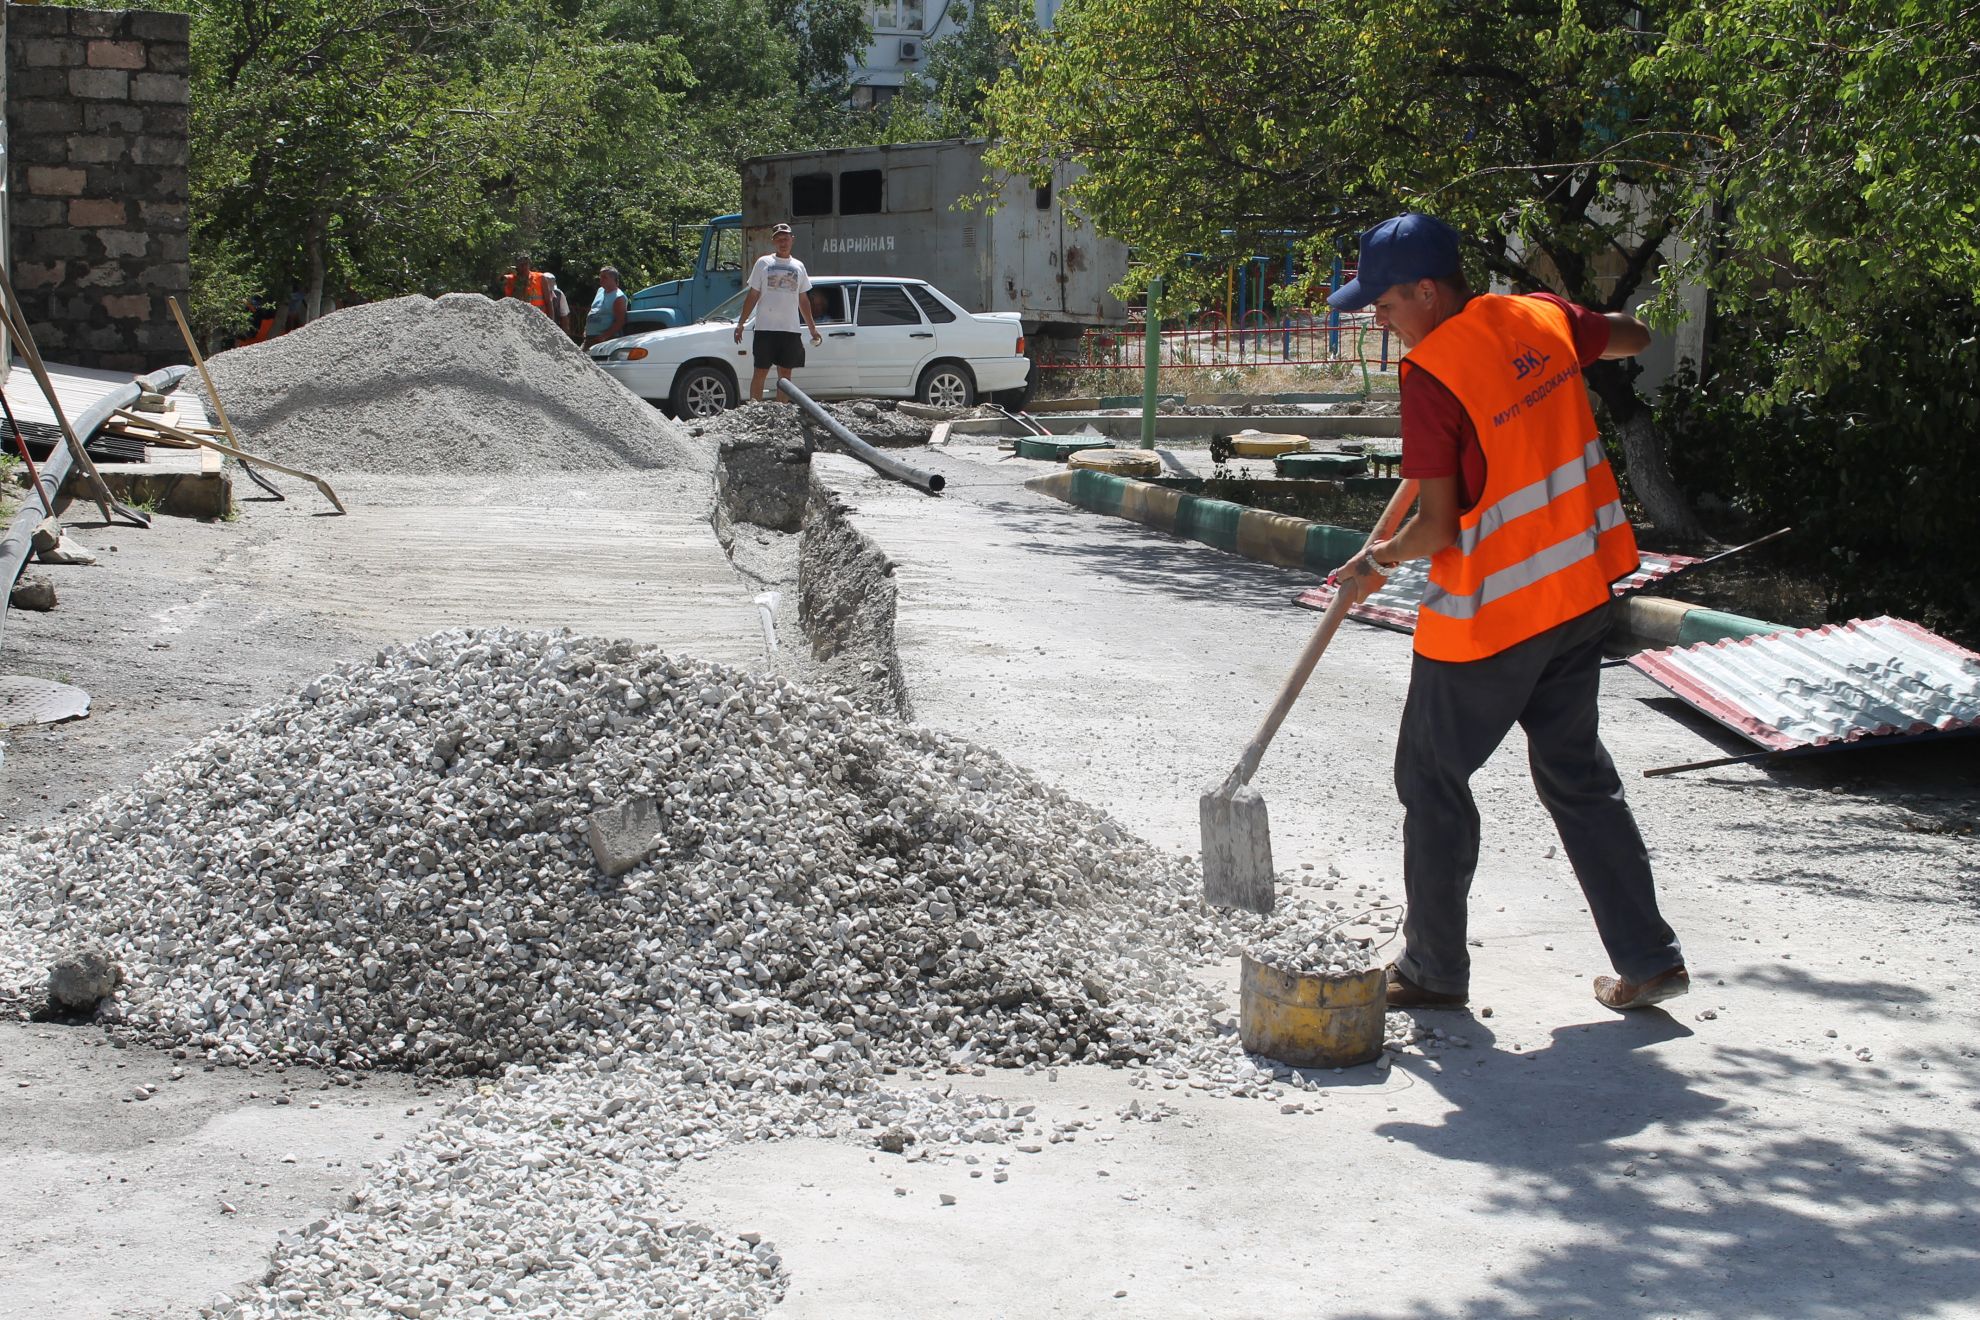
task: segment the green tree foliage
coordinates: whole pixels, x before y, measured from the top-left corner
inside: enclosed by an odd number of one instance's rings
[[[1668,389],[1660,412],[1672,439],[1674,465],[1688,485],[1727,499],[1753,528],[1796,527],[1786,551],[1829,586],[1832,619],[1898,612],[1980,644],[1980,541],[1973,536],[1972,491],[1980,487],[1980,389],[1980,313],[1966,288],[1944,288],[1914,295],[1866,314],[1855,369],[1836,375],[1824,392],[1780,391],[1781,375],[1799,365],[1782,359],[1778,347],[1789,339],[1783,309],[1770,320],[1744,322],[1718,374],[1702,388],[1691,385]],[[1745,404],[1758,394],[1784,401],[1757,417]]]
[[[1706,143],[1684,231],[1696,247],[1678,275],[1705,282],[1717,295],[1709,372],[1702,384],[1667,399],[1680,473],[1768,523],[1794,523],[1802,562],[1830,584],[1833,617],[1903,612],[1976,641],[1980,636],[1980,563],[1969,496],[1980,473],[1973,437],[1980,428],[1980,151],[1980,9],[1950,0],[1839,0],[1808,7],[1771,0],[1736,0],[1682,15],[1641,70],[1646,78],[1672,77],[1695,89],[1690,112]]]
[[[955,32],[928,45],[926,68],[910,76],[889,106],[885,137],[896,142],[983,136],[987,131],[982,109],[991,86],[1005,70],[1016,68],[1018,49],[1039,32],[1031,0],[978,0],[973,6],[959,1],[950,8],[950,19],[959,25]]]
[[[1639,81],[1638,64],[1652,40],[1638,24],[1649,7],[1592,0],[1553,7],[1511,2],[1453,6],[1441,0],[1374,0],[1354,6],[1267,0],[1070,0],[1050,31],[1026,43],[987,99],[988,118],[1003,142],[992,163],[1036,175],[1061,158],[1086,166],[1073,195],[1100,228],[1133,244],[1148,274],[1179,272],[1191,251],[1230,259],[1281,245],[1280,232],[1307,233],[1312,269],[1323,272],[1358,230],[1409,207],[1436,213],[1464,234],[1473,275],[1502,277],[1521,290],[1551,287],[1595,308],[1620,309],[1642,288],[1677,212],[1696,146],[1681,117],[1685,101]],[[1669,478],[1660,440],[1635,392],[1633,363],[1603,363],[1588,374],[1618,430],[1636,495],[1659,526],[1679,538],[1696,534],[1695,518]]]
[[[1886,308],[1927,306],[1948,289],[1980,299],[1980,9],[1968,0],[1830,0],[1813,6],[1788,0],[1733,0],[1677,14],[1662,45],[1641,62],[1639,78],[1694,88],[1689,114],[1710,151],[1700,156],[1686,235],[1694,241],[1693,257],[1670,274],[1712,286],[1725,315],[1753,313],[1778,332],[1751,345],[1765,352],[1768,387],[1747,397],[1749,410],[1807,406],[1805,395],[1860,367]]]
[[[560,176],[556,204],[541,231],[540,247],[568,284],[583,285],[601,264],[616,264],[629,288],[685,273],[698,247],[701,221],[739,205],[739,165],[750,155],[856,143],[872,129],[846,106],[850,60],[866,46],[869,34],[860,0],[588,0],[578,13],[614,51],[670,47],[680,58],[657,71],[650,87],[662,100],[605,114],[591,137],[573,144],[571,168]],[[638,70],[613,69],[608,61],[601,80],[627,83],[620,96],[641,92]]]
[[[605,129],[623,119],[650,120],[666,111],[665,79],[686,76],[672,40],[616,43],[588,14],[564,17],[541,5],[511,0],[229,0],[195,6],[193,30],[193,184],[199,236],[215,251],[241,251],[274,292],[295,284],[316,300],[349,287],[367,295],[484,286],[516,242],[533,240],[557,222],[561,180],[598,148]]]
[[[490,290],[521,248],[581,290],[599,264],[620,265],[628,284],[681,272],[699,235],[690,226],[737,204],[743,156],[866,140],[874,127],[845,108],[849,61],[869,40],[860,0],[147,0],[147,7],[182,10],[192,17],[192,303],[205,328],[219,328],[239,310],[244,291],[306,290],[311,302],[350,290],[367,297],[468,288]]]

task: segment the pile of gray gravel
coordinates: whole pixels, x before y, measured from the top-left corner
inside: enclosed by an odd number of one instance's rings
[[[1188,969],[1274,932],[1323,924],[1295,903],[1266,920],[1206,909],[1194,865],[1151,846],[985,750],[923,727],[895,723],[789,683],[634,646],[552,633],[446,631],[311,682],[295,695],[226,727],[0,865],[20,926],[0,939],[30,983],[61,948],[103,946],[123,967],[113,1012],[152,1035],[233,1060],[481,1072],[605,1051],[664,1052],[684,1021],[724,1032],[799,1022],[814,1037],[803,1065],[823,1072],[849,1056],[918,1065],[1145,1059],[1174,1048],[1179,1027],[1207,1019]],[[594,812],[651,800],[658,826],[644,862],[608,880],[587,839]]]
[[[709,468],[709,456],[656,411],[612,380],[546,318],[521,302],[450,293],[436,300],[416,295],[343,309],[281,337],[220,354],[209,363],[216,389],[247,450],[316,472],[498,473],[528,470]]]
[[[739,1317],[764,1313],[788,1283],[773,1244],[691,1221],[669,1195],[674,1167],[729,1143],[806,1135],[858,1141],[906,1158],[967,1159],[993,1188],[1055,1135],[1028,1109],[909,1083],[926,1074],[1097,1061],[1136,1068],[1149,1086],[1257,1096],[1312,1083],[1245,1052],[1199,969],[1248,947],[1295,947],[1326,964],[1362,956],[1331,931],[1343,909],[1294,892],[1269,919],[1205,908],[1195,865],[1156,848],[980,747],[788,683],[617,641],[507,630],[443,632],[338,670],[215,734],[0,860],[0,1000],[37,995],[53,962],[78,948],[107,950],[123,975],[102,1016],[222,1062],[283,1061],[497,1075],[379,1169],[352,1202],[280,1246],[264,1282],[212,1308],[217,1316],[460,1315]],[[604,848],[594,822],[647,822]]]

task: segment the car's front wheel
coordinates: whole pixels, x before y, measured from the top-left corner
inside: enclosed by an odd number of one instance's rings
[[[941,361],[932,365],[922,373],[916,389],[916,398],[922,403],[940,407],[961,409],[970,407],[975,403],[976,393],[973,375],[964,364],[951,361]]]
[[[705,418],[714,416],[733,407],[738,397],[736,382],[727,372],[718,367],[702,364],[685,368],[675,381],[671,397],[672,410],[682,418]]]

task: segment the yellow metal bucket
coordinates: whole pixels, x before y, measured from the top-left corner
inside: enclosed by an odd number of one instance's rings
[[[1382,968],[1338,976],[1286,973],[1244,955],[1241,970],[1240,1034],[1245,1049],[1296,1067],[1348,1067],[1368,1062],[1381,1055],[1386,1007],[1386,977]]]

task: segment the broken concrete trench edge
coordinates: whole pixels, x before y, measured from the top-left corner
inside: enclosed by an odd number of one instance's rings
[[[796,582],[779,585],[796,588],[799,623],[811,661],[838,668],[861,666],[877,671],[879,680],[862,684],[864,695],[881,713],[912,720],[912,707],[895,646],[897,592],[892,563],[883,550],[851,523],[849,506],[798,441],[788,445],[731,441],[723,443],[717,459],[714,523],[718,538],[733,561],[736,530],[746,524],[799,537]]]

